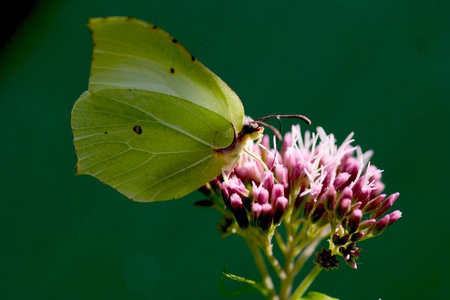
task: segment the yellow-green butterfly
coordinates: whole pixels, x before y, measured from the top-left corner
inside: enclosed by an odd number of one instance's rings
[[[244,111],[240,99],[223,81],[204,66],[171,36],[156,26],[136,19],[122,17],[92,18],[89,23],[94,43],[89,90],[82,94],[75,104],[72,113],[72,127],[78,160],[77,174],[89,174],[99,179],[135,201],[150,202],[179,198],[195,190],[225,171],[232,168],[247,142],[260,137],[264,128],[251,120],[244,123]]]

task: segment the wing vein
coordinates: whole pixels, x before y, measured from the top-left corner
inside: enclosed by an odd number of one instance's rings
[[[146,190],[158,184],[171,178],[176,175],[185,171],[195,166],[212,157],[212,155],[210,155],[194,163],[167,176],[153,183],[141,190],[136,193],[132,198],[134,198],[141,193]],[[154,198],[150,199],[153,200],[153,199]],[[155,194],[154,197],[156,196]]]
[[[112,97],[108,97],[111,99],[119,103],[126,105],[139,111],[146,114],[157,121],[162,125],[172,129],[205,145],[212,148],[214,146],[193,135],[172,124],[166,122],[161,119],[156,117],[148,112],[144,110],[129,103],[123,102],[118,99]]]

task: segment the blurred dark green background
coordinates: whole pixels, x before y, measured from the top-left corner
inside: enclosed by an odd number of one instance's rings
[[[221,269],[227,264],[230,272],[257,279],[255,268],[245,244],[237,236],[222,240],[215,228],[219,214],[196,208],[192,204],[202,196],[196,193],[177,201],[148,204],[133,203],[92,177],[75,175],[76,158],[70,125],[70,114],[73,103],[87,87],[91,53],[91,37],[85,25],[89,17],[123,15],[144,19],[165,29],[235,90],[243,101],[247,114],[256,117],[276,113],[302,113],[311,118],[314,126],[323,126],[327,132],[334,132],[340,142],[353,130],[357,143],[363,148],[376,150],[372,162],[385,171],[383,176],[387,194],[398,191],[402,194],[394,207],[403,211],[403,218],[380,237],[360,244],[364,249],[357,272],[342,265],[339,270],[321,274],[311,288],[342,299],[448,299],[450,295],[448,270],[450,265],[448,178],[448,131],[450,87],[450,1],[412,0],[300,1],[128,1],[124,0],[94,1],[39,1],[0,53],[0,119],[2,131],[0,152],[2,173],[0,207],[0,299],[222,299],[218,286]],[[236,299],[260,299],[258,294]]]

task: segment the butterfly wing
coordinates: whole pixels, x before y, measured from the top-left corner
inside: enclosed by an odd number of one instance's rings
[[[206,108],[222,116],[234,125],[238,132],[242,129],[244,114],[242,103],[236,94],[218,77],[196,59],[177,41],[163,30],[151,24],[135,19],[122,17],[92,18],[88,25],[92,32],[94,44],[92,67],[90,81],[89,90],[94,92],[106,88],[123,88],[140,89],[173,96],[181,98]]]
[[[191,192],[216,177],[227,164],[227,160],[213,150],[225,148],[233,142],[234,132],[228,120],[220,115],[194,103],[173,96],[141,90],[117,89],[104,89],[93,92],[86,92],[77,100],[72,113],[72,126],[77,154],[79,158],[77,169],[79,174],[89,174],[99,179],[135,201],[149,202],[179,198]]]

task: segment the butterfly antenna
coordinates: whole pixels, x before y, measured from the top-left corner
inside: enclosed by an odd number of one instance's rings
[[[264,122],[259,119],[252,121],[254,122],[268,128],[274,133],[278,140],[282,140],[282,136],[280,132],[273,126]]]
[[[300,119],[304,121],[309,125],[311,125],[311,120],[305,116],[296,114],[280,115],[273,114],[275,115],[271,115],[256,119],[255,121],[261,121],[263,122],[268,119],[273,118],[278,118],[276,119],[285,118],[293,118]]]

